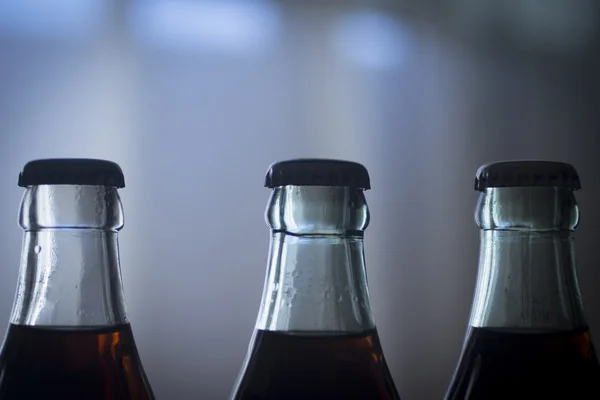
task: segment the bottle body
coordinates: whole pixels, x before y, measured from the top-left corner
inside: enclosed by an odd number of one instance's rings
[[[576,275],[573,232],[579,221],[578,207],[571,189],[553,187],[510,187],[506,188],[488,188],[481,193],[475,217],[482,229],[479,269],[475,294],[468,330],[456,371],[446,395],[446,400],[526,398],[600,399],[600,367],[584,313]]]
[[[600,369],[588,328],[584,327],[567,331],[525,332],[508,328],[499,329],[470,327],[455,375],[446,399],[488,399],[544,399],[548,398],[573,399],[600,399],[600,389],[599,385]]]
[[[11,324],[8,329],[0,356],[0,399],[11,400],[41,398],[106,400],[111,399],[153,399],[152,393],[140,360],[131,329],[129,324],[105,327],[48,327]]]
[[[90,185],[36,185],[27,189],[21,205],[20,222],[25,232],[17,291],[10,322],[0,353],[0,399],[12,400],[38,398],[89,399],[154,399],[153,393],[143,368],[125,310],[119,261],[117,233],[123,225],[122,207],[116,188]]]
[[[271,196],[266,215],[272,234],[268,269],[260,311],[244,365],[232,392],[231,398],[240,400],[263,399],[320,399],[343,398],[372,399],[400,399],[385,360],[375,324],[371,313],[364,261],[363,232],[368,223],[368,211],[362,191],[350,188],[317,186],[307,187],[290,185],[276,188]]]
[[[376,329],[359,333],[289,332],[261,330],[255,330],[251,343],[250,357],[245,366],[244,374],[233,398],[246,400],[261,399],[320,399],[343,398],[370,399],[398,399],[392,378],[385,362]]]

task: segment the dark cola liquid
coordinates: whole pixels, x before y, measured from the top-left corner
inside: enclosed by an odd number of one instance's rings
[[[471,328],[458,367],[445,400],[546,399],[563,399],[567,400],[592,399],[600,399],[600,368],[588,329],[580,329],[575,331],[540,333],[520,333],[508,330],[477,328]]]
[[[64,328],[10,325],[0,355],[0,400],[42,399],[121,400],[121,399],[142,400],[154,398],[141,364],[129,324],[106,328]]]
[[[313,400],[326,399],[399,399],[383,355],[376,329],[357,335],[342,335],[336,334],[279,332],[258,330],[255,334],[251,352],[252,356],[245,367],[243,378],[234,392],[234,399],[239,400],[309,399]]]

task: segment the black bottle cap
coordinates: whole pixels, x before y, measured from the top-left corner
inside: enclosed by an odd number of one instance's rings
[[[31,161],[26,164],[19,175],[18,186],[25,187],[36,185],[95,185],[121,188],[125,187],[124,176],[120,166],[116,163],[104,160],[94,159],[59,158],[55,159],[43,159]]]
[[[475,190],[482,191],[487,188],[502,187],[545,186],[561,187],[571,189],[574,191],[581,189],[579,177],[576,170],[572,165],[561,162],[527,160],[521,161],[506,161],[487,164],[480,167],[477,172],[475,180]]]
[[[271,188],[288,185],[307,186],[347,186],[366,190],[370,189],[370,179],[367,169],[361,164],[354,162],[340,160],[326,159],[292,159],[294,160],[281,161],[271,164],[266,175],[265,182],[265,187]]]

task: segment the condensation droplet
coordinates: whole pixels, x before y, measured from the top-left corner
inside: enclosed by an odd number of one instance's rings
[[[41,252],[42,248],[41,246],[37,245],[34,247],[34,251],[37,255],[38,254]]]
[[[75,200],[78,201],[81,199],[82,195],[82,193],[83,189],[81,185],[77,185],[76,187]]]
[[[276,292],[279,288],[279,283],[275,283],[274,289]]]

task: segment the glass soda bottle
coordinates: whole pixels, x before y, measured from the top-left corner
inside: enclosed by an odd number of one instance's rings
[[[600,368],[584,314],[576,270],[574,246],[574,231],[579,221],[579,209],[573,192],[581,188],[575,167],[564,163],[544,161],[510,161],[484,165],[478,170],[474,188],[481,192],[474,217],[481,228],[480,262],[470,320],[461,356],[445,398],[449,400],[542,399],[600,399]]]
[[[262,300],[255,328],[244,364],[231,395],[235,400],[310,399],[400,399],[385,360],[370,306],[363,246],[363,233],[369,222],[369,212],[363,191],[370,188],[369,175],[364,166],[354,162],[320,159],[296,159],[272,164],[267,173],[265,186],[273,189],[266,211],[266,219],[271,229],[270,251]]]
[[[117,188],[124,188],[124,178],[120,166],[110,161],[87,159],[47,159],[27,162],[19,177],[19,186],[26,188],[21,204],[19,220],[24,232],[20,269],[15,300],[9,326],[0,353],[0,400],[42,399],[139,400],[154,399],[153,393],[141,363],[126,312],[121,277],[117,234],[124,224],[121,200]]]

